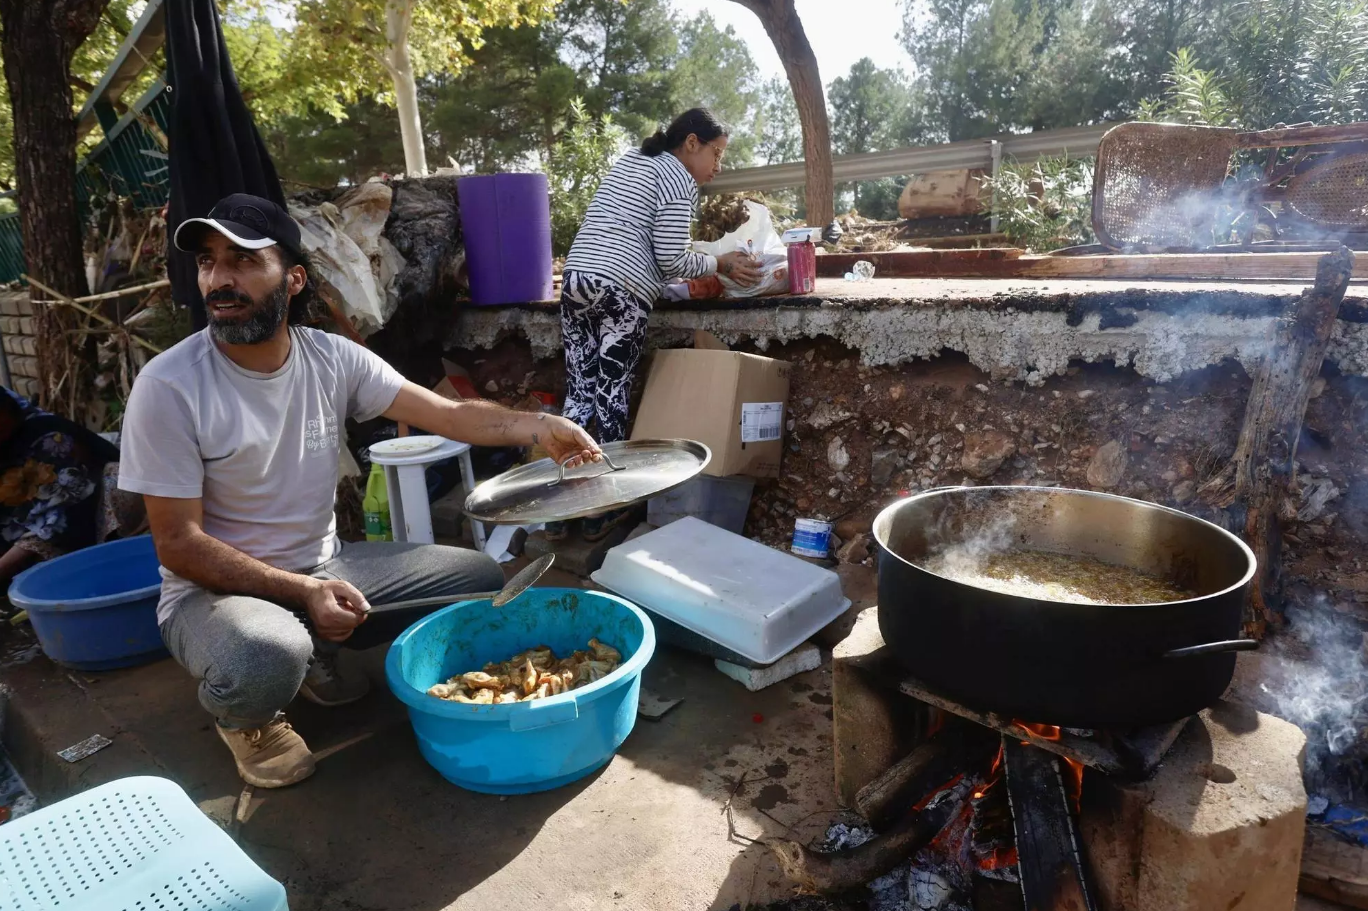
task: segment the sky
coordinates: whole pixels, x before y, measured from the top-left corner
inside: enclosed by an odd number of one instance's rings
[[[796,0],[797,11],[817,57],[822,83],[828,84],[837,77],[847,75],[853,63],[868,55],[878,67],[911,70],[911,61],[896,38],[902,22],[901,0]],[[688,16],[706,9],[721,26],[732,25],[747,44],[764,77],[783,76],[783,70],[772,43],[755,15],[733,0],[674,0],[675,7]]]

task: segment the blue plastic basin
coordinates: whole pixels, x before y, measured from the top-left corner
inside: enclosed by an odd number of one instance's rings
[[[393,642],[386,659],[386,678],[391,689],[407,706],[422,755],[444,778],[466,789],[485,793],[515,794],[549,790],[584,777],[606,764],[633,728],[636,719],[641,672],[655,651],[655,632],[643,611],[617,596],[574,589],[533,588],[503,608],[494,608],[488,600],[456,603],[415,623]],[[620,650],[624,662],[604,679],[567,693],[525,703],[483,706],[450,702],[426,695],[427,688],[456,674],[480,669],[538,645],[548,645],[560,657],[585,648],[591,636]]]
[[[46,655],[59,664],[80,670],[102,670],[137,665],[167,654],[155,619],[161,584],[159,566],[151,536],[138,536],[80,550],[34,566],[15,577],[7,594],[12,604],[29,612],[30,622]]]

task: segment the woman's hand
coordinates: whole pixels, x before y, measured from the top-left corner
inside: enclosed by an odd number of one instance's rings
[[[746,253],[739,250],[717,257],[718,274],[742,286],[747,287],[757,284],[761,278],[761,273],[757,263]]]
[[[602,454],[597,444],[582,428],[564,417],[542,414],[534,426],[532,443],[543,447],[555,462],[572,457],[566,467],[573,467],[586,461],[598,461]]]

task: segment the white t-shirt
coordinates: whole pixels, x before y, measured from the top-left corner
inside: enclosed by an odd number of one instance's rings
[[[348,416],[364,422],[388,410],[404,382],[401,375],[371,351],[344,338],[297,326],[291,329],[292,347],[284,367],[265,375],[236,366],[214,343],[205,329],[148,362],[134,382],[122,426],[119,487],[126,491],[168,498],[202,499],[204,532],[256,559],[287,571],[307,571],[334,557],[338,549],[334,510],[343,422]],[[192,584],[163,569],[164,581],[157,619],[163,623]]]

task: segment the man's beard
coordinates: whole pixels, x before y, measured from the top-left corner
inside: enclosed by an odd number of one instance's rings
[[[272,338],[287,317],[290,297],[288,293],[287,280],[282,280],[281,284],[258,302],[244,294],[237,294],[227,291],[213,291],[205,298],[206,312],[212,337],[221,343],[231,345],[253,345],[262,343]],[[230,301],[244,303],[254,308],[245,320],[231,318],[216,319],[211,304],[215,301]]]

